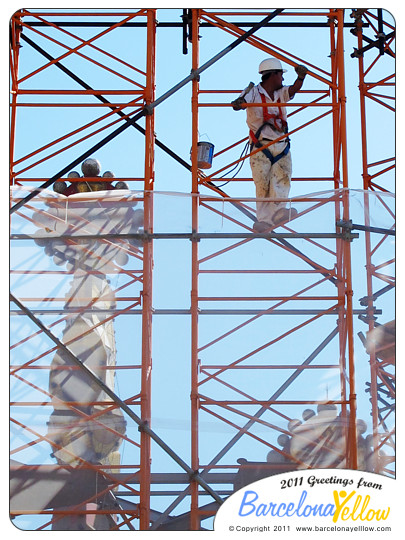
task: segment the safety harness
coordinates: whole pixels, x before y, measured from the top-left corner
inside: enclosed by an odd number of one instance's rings
[[[259,140],[261,132],[266,125],[270,125],[274,129],[283,133],[288,133],[288,128],[287,123],[280,113],[281,113],[280,108],[278,108],[278,113],[276,114],[269,113],[268,107],[263,107],[263,123],[255,134],[251,129],[249,133],[251,142],[251,152],[254,146],[257,148],[262,148],[263,144]],[[271,162],[273,164],[286,155],[287,155],[290,149],[290,141],[287,137],[287,143],[283,151],[276,156],[273,156],[268,148],[263,148],[262,151],[264,154]],[[263,104],[267,104],[264,94],[259,92]],[[277,103],[281,103],[280,98],[278,98]]]

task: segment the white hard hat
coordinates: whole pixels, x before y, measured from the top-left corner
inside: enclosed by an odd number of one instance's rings
[[[264,60],[259,64],[259,74],[262,74],[268,71],[282,71],[284,74],[287,70],[283,69],[281,63],[278,59],[274,58],[268,58]]]

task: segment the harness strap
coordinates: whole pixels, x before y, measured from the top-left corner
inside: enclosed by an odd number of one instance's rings
[[[281,114],[279,108],[277,114],[269,113],[268,107],[263,107],[263,123],[255,134],[251,129],[249,133],[251,141],[255,144],[257,144],[260,134],[263,128],[268,125],[273,129],[285,133],[288,131],[287,122]],[[261,99],[262,103],[265,104],[267,103],[264,94],[259,92]],[[280,98],[278,98],[277,103],[280,103]]]
[[[272,165],[274,165],[278,160],[287,155],[290,150],[290,142],[288,139],[285,147],[281,153],[275,156],[273,156],[268,148],[264,148],[261,150],[267,158],[271,161]],[[251,143],[251,151],[253,147],[254,146],[260,148],[263,146],[259,141],[255,144]]]
[[[269,122],[273,119],[274,127],[279,131],[283,131],[287,127],[287,123],[285,119],[281,113],[281,109],[279,107],[277,113],[269,113],[268,107],[263,107],[263,118],[264,122]],[[261,97],[262,102],[263,104],[267,103],[264,94],[259,92]],[[275,103],[281,103],[280,96]],[[277,124],[278,120],[280,123],[280,128]]]
[[[287,123],[281,114],[280,107],[277,114],[269,113],[268,107],[263,107],[263,123],[255,133],[251,129],[249,133],[251,142],[251,151],[254,145],[258,148],[264,146],[259,142],[259,137],[263,128],[267,125],[271,126],[272,128],[284,133],[288,132]],[[261,150],[273,165],[275,163],[284,156],[287,155],[290,149],[290,142],[288,138],[286,146],[282,152],[276,156],[272,155],[267,147]],[[260,91],[259,93],[263,104],[267,103],[265,96]],[[277,103],[280,103],[280,98],[278,98]],[[280,126],[276,124],[279,120]]]

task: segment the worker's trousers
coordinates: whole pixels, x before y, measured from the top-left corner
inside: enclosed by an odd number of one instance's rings
[[[250,163],[252,174],[256,189],[256,199],[271,199],[267,201],[263,200],[258,200],[256,203],[257,220],[273,224],[272,217],[277,210],[286,206],[286,201],[278,201],[274,199],[287,199],[289,194],[291,181],[292,167],[291,152],[279,159],[276,163],[272,164],[269,158],[261,151],[250,157]],[[268,148],[272,155],[276,156],[284,150],[285,146],[285,142],[280,142],[272,145]]]

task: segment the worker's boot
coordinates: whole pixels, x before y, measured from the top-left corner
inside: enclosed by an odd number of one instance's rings
[[[262,233],[266,232],[272,228],[272,225],[266,222],[262,221],[257,221],[253,224],[253,228],[254,232],[258,233]]]
[[[289,221],[293,219],[297,216],[298,212],[295,208],[281,208],[277,210],[273,216],[272,220],[275,226]]]

